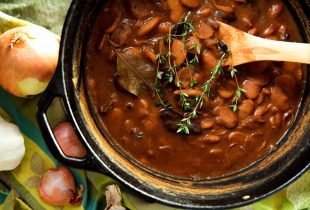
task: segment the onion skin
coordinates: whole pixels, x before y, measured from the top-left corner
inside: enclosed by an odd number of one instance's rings
[[[70,122],[61,122],[55,127],[54,132],[55,137],[58,143],[65,155],[72,157],[81,158],[85,157],[87,154],[87,152],[85,148],[80,141],[75,131]]]
[[[51,169],[47,170],[40,180],[39,189],[39,195],[42,200],[51,205],[58,206],[63,206],[68,204],[75,199],[76,195],[75,196],[76,190],[75,181],[73,176],[69,169],[65,167],[62,166],[56,169]]]
[[[59,51],[59,38],[49,31],[42,27],[36,26],[24,26],[11,29],[7,31],[0,36],[0,84],[5,90],[18,97],[25,97],[38,94],[44,91],[53,75],[57,66]]]

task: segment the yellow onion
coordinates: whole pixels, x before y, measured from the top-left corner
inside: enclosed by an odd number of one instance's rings
[[[70,122],[61,122],[55,127],[54,132],[55,137],[62,150],[66,155],[71,157],[82,158],[86,156],[87,152],[85,148],[80,141],[73,127]]]
[[[62,166],[56,169],[50,169],[45,172],[40,181],[39,188],[39,195],[42,200],[51,205],[58,206],[63,206],[69,204],[77,204],[81,202],[83,193],[83,186],[80,186],[80,189],[77,193],[74,177],[69,169]]]
[[[59,38],[49,31],[42,27],[36,26],[24,26],[11,29],[7,31],[0,36],[0,85],[6,90],[12,94],[20,97],[24,97],[38,94],[44,91],[55,71],[57,66],[59,51]]]

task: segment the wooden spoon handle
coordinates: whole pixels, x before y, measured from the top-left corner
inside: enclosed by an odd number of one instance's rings
[[[222,39],[228,46],[230,48],[232,55],[232,65],[236,66],[242,64],[257,61],[271,60],[272,61],[286,61],[304,63],[310,64],[310,44],[287,42],[270,40],[254,36],[244,32],[231,26],[221,22],[219,22],[219,32]]]
[[[250,35],[248,35],[246,40],[247,44],[243,45],[237,52],[236,57],[240,56],[242,53],[242,57],[235,60],[234,65],[239,65],[236,63],[243,63],[246,59],[248,62],[257,61],[267,60],[278,61],[286,61],[304,63],[310,64],[310,44],[298,43],[279,41],[275,41],[261,38]]]

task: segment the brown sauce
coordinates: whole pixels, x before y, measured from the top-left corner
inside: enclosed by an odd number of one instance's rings
[[[86,71],[87,87],[93,106],[101,121],[107,129],[110,136],[126,151],[139,162],[155,170],[174,176],[198,179],[220,176],[237,171],[251,164],[272,150],[288,128],[294,119],[301,96],[304,78],[302,65],[297,63],[277,62],[258,62],[236,67],[236,77],[231,76],[232,67],[223,65],[221,74],[217,74],[210,84],[210,92],[207,94],[202,87],[210,78],[211,72],[219,62],[229,60],[229,52],[218,36],[216,20],[220,20],[254,35],[270,39],[286,41],[301,41],[300,35],[291,15],[283,3],[277,0],[162,0],[117,0],[106,3],[96,21],[93,28],[88,46]],[[134,85],[133,90],[127,87],[130,79],[124,78],[124,73],[116,72],[121,62],[124,70],[133,71],[141,66],[143,85]],[[150,75],[155,75],[155,79],[160,71],[165,78],[157,78],[155,83],[146,81]],[[168,69],[172,66],[175,72],[169,83]],[[237,87],[242,89],[240,96],[235,100]],[[192,30],[184,28],[185,23],[194,26]],[[184,118],[190,118],[192,126],[185,123]],[[158,55],[163,55],[164,61],[160,64]],[[164,105],[170,105],[172,109],[164,111]],[[189,103],[188,110],[184,109],[185,102]],[[193,110],[197,112],[195,116],[189,117]],[[179,128],[183,125],[190,131],[183,130]],[[185,96],[186,100],[181,100],[180,95]],[[226,58],[220,59],[224,53]],[[171,52],[170,57],[166,52]],[[145,72],[149,70],[151,74]]]

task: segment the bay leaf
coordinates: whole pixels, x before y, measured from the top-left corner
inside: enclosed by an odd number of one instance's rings
[[[45,169],[45,161],[36,151],[32,156],[31,158],[30,165],[31,170],[35,173],[39,175],[42,175],[44,173]]]
[[[156,71],[155,66],[141,55],[137,55],[121,53],[117,53],[117,71],[122,81],[123,88],[124,88],[129,92],[137,96],[141,93],[143,87],[146,87],[153,92],[155,87],[156,79]]]

